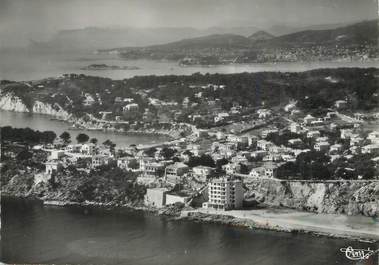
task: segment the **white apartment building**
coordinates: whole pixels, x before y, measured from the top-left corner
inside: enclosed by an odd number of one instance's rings
[[[126,105],[122,108],[123,112],[135,111],[138,110],[139,107],[138,104],[134,103],[130,103],[132,104],[128,104]]]
[[[208,191],[209,201],[203,204],[203,208],[211,208],[224,210],[237,209],[242,207],[244,192],[242,185],[242,180],[235,180],[225,177],[217,179],[213,179],[208,185]]]

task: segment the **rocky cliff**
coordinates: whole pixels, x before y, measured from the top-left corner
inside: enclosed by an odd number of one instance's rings
[[[27,107],[22,101],[21,99],[16,96],[9,94],[5,94],[0,97],[0,109],[9,111],[22,112],[29,112],[29,111]]]
[[[53,105],[46,103],[41,102],[39,101],[35,101],[33,105],[32,112],[34,113],[50,115],[52,116],[66,120],[68,120],[71,116],[68,112],[63,109],[59,104],[55,103]]]
[[[62,119],[67,120],[72,116],[60,106],[56,103],[52,104],[44,103],[40,101],[35,101],[29,109],[20,98],[10,93],[4,94],[6,95],[1,95],[0,100],[0,109],[9,111],[22,112],[29,112],[48,115],[58,118]]]
[[[286,181],[266,180],[252,180],[245,184],[249,191],[244,195],[248,199],[263,202],[269,205],[281,206],[298,209],[321,213],[335,213],[352,215],[379,216],[379,182],[358,181],[324,182],[326,183],[316,182]]]

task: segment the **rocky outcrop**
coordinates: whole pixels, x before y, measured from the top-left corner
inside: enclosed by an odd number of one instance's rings
[[[14,96],[10,94],[4,94],[6,95],[1,95],[0,100],[0,109],[9,111],[20,112],[29,112],[28,108],[27,107],[22,101],[19,97]]]
[[[32,112],[34,113],[50,115],[52,116],[66,120],[68,120],[69,119],[71,115],[60,106],[59,104],[55,103],[53,105],[39,101],[35,101],[33,105]]]
[[[322,182],[288,181],[264,180],[251,180],[247,185],[248,191],[244,196],[249,200],[253,199],[259,202],[263,202],[269,205],[277,206],[281,206],[321,213],[332,213],[354,215],[379,216],[379,182],[361,181]]]
[[[10,93],[4,94],[6,95],[1,95],[0,100],[0,109],[3,110],[18,112],[33,112],[33,113],[49,115],[61,119],[67,120],[72,116],[68,112],[63,109],[60,105],[56,103],[52,104],[46,103],[39,101],[34,102],[31,108],[28,108],[24,102],[18,97]]]

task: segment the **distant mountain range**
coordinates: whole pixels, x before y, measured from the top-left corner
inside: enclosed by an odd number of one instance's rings
[[[275,37],[276,36],[264,31],[258,31],[247,37],[235,34],[214,34],[193,38],[189,38],[164,44],[139,47],[129,47],[101,50],[98,52],[109,53],[118,53],[123,57],[129,59],[158,59],[179,60],[186,59],[184,64],[214,64],[236,62],[261,62],[284,61],[300,61],[334,59],[351,59],[356,56],[359,60],[371,57],[377,57],[378,53],[378,20],[371,20],[333,29],[319,30],[307,30]]]
[[[175,41],[186,38],[194,38],[207,35],[220,34],[228,34],[232,33],[238,35],[247,36],[260,29],[253,27],[232,27],[228,28],[222,27],[214,27],[206,29],[197,29],[188,27],[146,28],[104,28],[90,27],[83,29],[65,30],[59,31],[50,41],[40,42],[32,41],[29,48],[37,50],[70,51],[92,51],[100,49],[107,49],[117,47],[133,46],[137,47],[155,44],[162,44]]]
[[[212,48],[247,48],[245,49],[264,46],[267,47],[299,47],[313,45],[356,45],[369,44],[373,45],[377,44],[378,38],[378,20],[372,20],[333,29],[321,30],[307,30],[276,37],[269,33],[264,31],[258,31],[248,37],[236,34],[216,34],[203,36],[194,38],[190,38],[164,44],[141,47],[130,47],[111,49],[109,50],[117,50],[121,52],[128,49],[159,50],[185,49]]]
[[[284,25],[274,26],[263,30],[259,28],[251,26],[239,27],[214,27],[206,29],[198,29],[187,27],[182,27],[178,28],[172,27],[150,28],[106,28],[90,27],[82,29],[64,30],[60,31],[48,41],[41,42],[35,41],[31,41],[29,48],[34,50],[45,51],[90,51],[115,48],[120,47],[137,47],[157,45],[173,42],[186,39],[189,41],[193,38],[198,38],[210,35],[239,35],[242,37],[248,37],[252,41],[260,41],[270,39],[274,36],[281,36],[301,31],[316,30],[329,30],[339,27],[346,26],[346,24],[328,24],[326,25],[319,25],[303,27],[291,27]]]

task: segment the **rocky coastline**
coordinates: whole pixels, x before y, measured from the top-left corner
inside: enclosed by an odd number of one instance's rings
[[[228,211],[213,213],[205,213],[194,209],[190,207],[185,207],[182,205],[171,205],[161,208],[148,207],[140,203],[134,203],[120,204],[112,202],[105,203],[89,201],[79,202],[56,200],[51,199],[47,200],[25,195],[13,195],[2,191],[1,198],[5,197],[13,199],[35,200],[40,202],[45,207],[81,207],[87,209],[98,209],[110,211],[119,210],[141,211],[159,216],[165,217],[175,221],[183,221],[221,225],[254,230],[264,230],[296,234],[308,234],[313,236],[346,239],[365,242],[375,243],[379,242],[379,236],[375,235],[368,235],[364,233],[343,233],[330,231],[326,231],[320,228],[314,227],[311,229],[291,227],[286,225],[279,225],[274,222],[267,221],[265,222],[260,222],[246,218],[241,218],[230,215]]]
[[[104,123],[96,121],[91,120],[91,122],[84,122],[83,118],[78,118],[64,110],[59,104],[52,105],[38,101],[34,102],[32,106],[28,108],[22,101],[21,99],[15,96],[9,94],[1,95],[0,102],[0,110],[13,112],[30,113],[45,115],[49,117],[53,120],[64,122],[68,124],[68,130],[89,130],[87,131],[95,130],[107,132],[118,133],[128,135],[157,136],[162,137],[166,137],[170,140],[172,140],[179,137],[174,136],[177,131],[174,132],[166,130],[155,129],[133,130],[123,131],[117,130],[113,127],[111,123]],[[104,124],[110,125],[110,127],[104,128]]]

